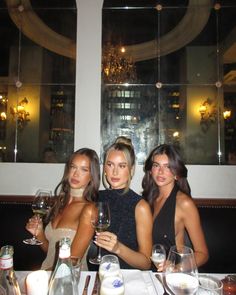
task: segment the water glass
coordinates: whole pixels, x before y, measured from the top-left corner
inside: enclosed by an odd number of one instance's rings
[[[200,273],[198,277],[199,281],[199,286],[198,290],[197,295],[223,295],[223,285],[222,281],[210,275],[201,274]]]
[[[122,277],[120,269],[120,265],[117,256],[109,254],[110,255],[105,255],[102,257],[101,262],[99,268],[99,275],[100,281],[104,280],[102,279],[109,276],[116,277],[114,276]]]

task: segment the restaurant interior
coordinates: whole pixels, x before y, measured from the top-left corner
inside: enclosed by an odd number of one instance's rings
[[[24,248],[16,242],[24,232],[23,224],[31,212],[29,205],[32,197],[39,188],[53,191],[60,180],[64,169],[64,164],[72,152],[82,147],[89,147],[96,150],[102,163],[104,149],[121,135],[131,138],[135,148],[137,164],[131,186],[137,193],[141,193],[141,183],[145,158],[153,147],[162,143],[173,143],[179,147],[188,169],[188,178],[191,188],[192,196],[198,205],[204,229],[209,234],[208,242],[215,256],[203,271],[210,272],[236,272],[236,256],[235,250],[236,236],[232,234],[232,227],[235,223],[236,199],[236,20],[236,2],[232,0],[114,0],[6,0],[0,2],[0,96],[0,230],[6,240],[10,237],[2,224],[11,223],[10,229],[14,232],[16,243],[21,250],[17,255],[17,268],[22,270]],[[38,259],[33,266],[29,259],[27,268],[35,268],[42,258],[38,252]],[[222,248],[226,251],[223,261],[218,259]],[[28,255],[33,259],[36,250],[29,249]],[[21,231],[15,228],[17,223],[22,225]],[[6,209],[13,213],[8,215]]]

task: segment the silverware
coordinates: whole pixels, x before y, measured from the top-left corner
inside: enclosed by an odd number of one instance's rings
[[[92,295],[99,295],[100,283],[99,275],[97,272],[96,276],[95,281],[92,292]]]
[[[163,295],[169,295],[169,293],[167,292],[164,284],[162,278],[160,274],[155,274],[155,276],[161,284],[163,288],[164,292]]]
[[[88,287],[90,282],[91,276],[92,275],[87,275],[86,278],[84,288],[82,294],[83,295],[87,295],[88,291]]]

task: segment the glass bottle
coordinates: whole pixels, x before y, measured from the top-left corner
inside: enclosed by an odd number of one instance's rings
[[[21,295],[21,292],[19,286],[13,267],[13,256],[14,250],[13,246],[10,245],[6,245],[1,248],[0,253],[0,295]]]
[[[49,287],[48,295],[78,295],[78,287],[75,283],[75,279],[71,260],[70,255],[70,250],[71,242],[70,238],[66,237],[60,240],[59,249],[59,255],[57,263],[50,280]]]

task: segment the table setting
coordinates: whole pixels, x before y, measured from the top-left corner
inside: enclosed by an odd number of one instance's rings
[[[163,278],[163,273],[155,273],[151,271],[130,270],[120,269],[124,280],[124,288],[125,290],[124,295],[162,295],[168,294],[171,295],[170,291],[165,291],[161,282]],[[78,286],[79,295],[99,295],[99,276],[97,272],[93,271],[81,271],[80,278]],[[26,271],[16,271],[16,273],[22,294],[23,295],[29,295],[26,291],[26,279],[28,275],[39,271],[32,272]],[[219,280],[221,280],[227,277],[227,274],[209,274],[213,277]],[[42,289],[33,288],[30,295],[42,295]],[[51,272],[46,272],[49,280]],[[234,290],[235,293],[227,293],[230,294],[236,294],[236,291]],[[199,274],[200,276],[204,274]]]

